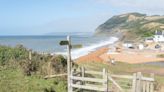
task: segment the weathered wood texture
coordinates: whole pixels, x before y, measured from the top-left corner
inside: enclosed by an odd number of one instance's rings
[[[132,92],[154,92],[154,73],[153,75],[152,73],[150,78],[144,77],[143,76],[141,72],[137,72],[139,73],[135,73],[133,76],[133,77]]]
[[[70,78],[72,78],[70,79],[77,82],[71,82],[72,90],[71,92],[75,91],[74,90],[73,88],[79,89],[82,90],[89,90],[94,91],[92,90],[96,91],[109,92],[108,89],[108,75],[106,70],[104,68],[102,72],[100,72],[101,74],[101,78],[97,78],[92,76],[90,77],[84,75],[89,74],[95,73],[93,74],[97,73],[96,74],[99,72],[86,72],[85,68],[83,67],[77,72],[81,72],[81,75],[80,76],[72,75],[76,72],[73,72]]]

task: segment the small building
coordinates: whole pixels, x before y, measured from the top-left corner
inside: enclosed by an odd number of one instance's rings
[[[164,42],[164,31],[156,31],[154,37],[154,41],[157,42]]]
[[[126,41],[123,43],[123,47],[130,48],[134,48],[134,45],[132,41]]]
[[[154,38],[150,37],[146,38],[145,37],[145,42],[148,43],[150,43],[154,42]]]

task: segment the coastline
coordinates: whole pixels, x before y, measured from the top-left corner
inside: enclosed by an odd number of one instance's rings
[[[119,42],[118,43],[114,43],[110,45],[106,45],[99,48],[94,51],[91,52],[86,55],[80,57],[74,60],[78,63],[83,62],[90,62],[94,61],[96,62],[111,63],[110,60],[112,59],[117,62],[117,61],[131,64],[146,64],[160,62],[160,64],[164,64],[164,58],[157,57],[157,55],[162,54],[164,54],[164,52],[162,52],[151,50],[140,50],[126,49],[122,49],[122,51],[121,52],[113,51],[112,52],[112,48],[113,48],[117,47]]]

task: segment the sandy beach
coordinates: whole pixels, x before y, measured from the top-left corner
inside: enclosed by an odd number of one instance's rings
[[[164,54],[164,52],[157,51],[151,50],[142,50],[128,49],[124,49],[120,52],[109,51],[112,49],[108,47],[103,47],[95,51],[91,52],[88,54],[77,59],[75,60],[78,62],[87,62],[91,61],[102,62],[107,63],[105,62],[110,62],[111,58],[112,59],[115,61],[124,62],[132,64],[144,63],[153,62],[164,61],[164,58],[161,58],[157,57],[157,55],[162,54]]]
[[[100,57],[102,55],[108,52],[109,48],[105,47],[104,47],[102,48],[101,48],[95,51],[91,52],[88,54],[84,56],[78,58],[74,61],[77,61],[77,63],[84,62],[88,62],[92,61],[99,62],[104,62],[104,59]]]

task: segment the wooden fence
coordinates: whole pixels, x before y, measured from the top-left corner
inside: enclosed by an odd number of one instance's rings
[[[154,74],[151,74],[150,77],[144,77],[141,72],[137,72],[139,73],[134,73],[132,77],[132,75],[112,75],[110,76],[116,80],[119,79],[127,79],[131,81],[131,87],[129,84],[130,88],[129,86],[130,90],[128,92],[154,92],[154,83],[155,79],[154,78]],[[125,90],[121,92],[126,92]]]
[[[150,78],[144,77],[143,76],[141,72],[137,72],[139,73],[135,73],[133,76],[133,83],[132,92],[154,92],[154,74],[151,74]]]
[[[82,90],[91,90],[86,92],[94,92],[96,91],[101,92],[154,92],[154,76],[155,75],[151,74],[151,77],[145,77],[140,73],[142,72],[135,73],[132,75],[120,75],[108,74],[107,70],[106,69],[102,69],[104,70],[97,72],[99,71],[88,71],[83,67],[79,70],[72,70],[70,78],[71,80],[69,84],[70,86],[70,91],[68,92],[85,92],[85,91]],[[123,79],[121,80],[127,79],[131,81],[131,87],[128,88],[130,88],[129,91],[125,91],[123,87],[120,86],[119,82],[115,81],[118,79]],[[114,85],[116,87],[117,91],[112,89],[111,85]]]

